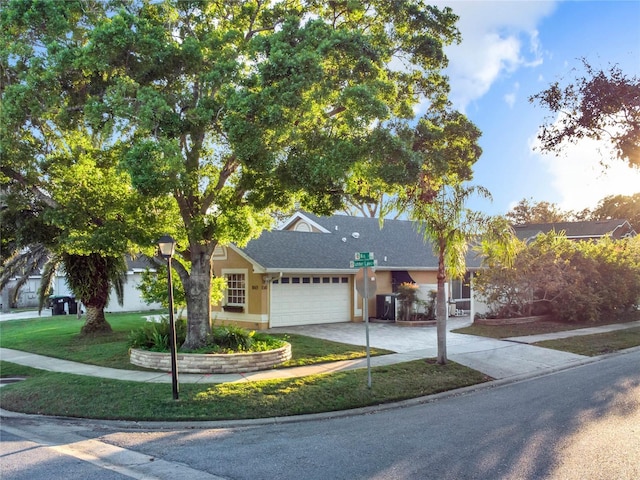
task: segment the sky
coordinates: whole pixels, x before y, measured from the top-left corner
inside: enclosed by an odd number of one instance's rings
[[[627,77],[640,77],[640,0],[614,1],[540,1],[512,0],[492,1],[448,0],[432,2],[439,6],[450,6],[460,18],[457,25],[462,35],[462,43],[445,49],[450,64],[446,71],[451,83],[451,98],[455,108],[464,113],[484,133],[479,141],[484,153],[475,165],[472,184],[487,187],[493,196],[492,202],[480,199],[470,202],[470,207],[491,214],[504,214],[522,199],[555,203],[564,210],[578,211],[595,207],[603,197],[619,194],[629,195],[640,192],[640,169],[633,169],[621,161],[612,161],[607,145],[588,140],[567,147],[559,157],[553,154],[543,154],[535,149],[537,131],[552,114],[541,106],[529,102],[529,97],[544,90],[557,81],[566,86],[584,73],[581,59],[585,58],[593,67],[607,71],[614,65],[618,65]],[[609,168],[603,169],[602,160],[609,164]]]

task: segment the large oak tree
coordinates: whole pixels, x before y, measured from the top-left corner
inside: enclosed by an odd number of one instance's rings
[[[294,201],[318,213],[328,213],[340,207],[350,174],[360,170],[381,178],[394,171],[393,185],[408,182],[422,160],[397,149],[397,122],[412,119],[417,102],[424,101],[435,108],[445,104],[449,85],[440,70],[447,65],[442,46],[459,40],[452,11],[429,6],[420,0],[379,1],[212,1],[190,0],[154,2],[133,0],[57,2],[10,1],[6,19],[13,24],[25,23],[35,28],[43,17],[64,10],[58,35],[43,37],[31,49],[42,49],[40,57],[47,68],[32,86],[52,82],[60,87],[59,101],[71,124],[81,116],[92,130],[108,136],[110,143],[122,146],[121,161],[138,193],[149,198],[173,198],[179,211],[180,227],[170,224],[165,228],[179,240],[179,257],[174,263],[185,289],[188,312],[187,348],[199,347],[210,330],[212,255],[217,244],[244,243],[271,225],[271,211],[290,208]],[[20,40],[29,44],[29,28]]]

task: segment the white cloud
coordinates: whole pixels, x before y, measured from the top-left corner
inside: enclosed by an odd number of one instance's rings
[[[519,89],[520,85],[518,82],[515,82],[513,86],[513,91],[504,95],[504,99],[510,108],[513,108],[515,104],[517,96],[517,93]]]
[[[434,2],[440,7],[449,6],[460,18],[457,24],[462,36],[462,44],[445,48],[450,63],[446,73],[450,76],[451,98],[456,108],[462,111],[471,103],[484,95],[501,75],[512,72],[523,66],[529,67],[539,65],[542,61],[541,47],[536,26],[541,19],[553,12],[556,2],[549,1],[449,1]]]
[[[514,105],[516,100],[516,94],[514,93],[508,93],[510,94],[505,94],[504,97],[505,102],[509,105],[510,108],[513,108]]]
[[[561,200],[557,202],[562,209],[578,211],[588,208],[594,208],[602,198],[611,195],[630,195],[640,191],[640,169],[632,169],[626,162],[616,159],[609,144],[589,139],[583,139],[579,143],[566,145],[559,156],[534,152],[542,166],[547,169],[549,176],[549,183],[558,193]],[[532,140],[531,145],[532,149],[537,144],[537,140]]]

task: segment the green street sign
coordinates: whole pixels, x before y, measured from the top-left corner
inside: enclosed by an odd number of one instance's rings
[[[373,260],[374,258],[374,253],[372,252],[361,252],[359,253],[355,253],[355,260]]]
[[[356,268],[373,267],[377,266],[377,260],[371,259],[358,259],[360,260],[351,261],[350,263],[350,267],[352,268]]]

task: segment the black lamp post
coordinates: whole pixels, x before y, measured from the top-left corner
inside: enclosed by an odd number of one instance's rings
[[[173,399],[176,400],[179,398],[177,362],[176,329],[174,319],[174,309],[172,277],[171,259],[175,251],[176,242],[170,235],[163,235],[158,241],[160,255],[167,260],[168,288],[169,313],[170,331],[171,368],[172,380],[172,385]]]

